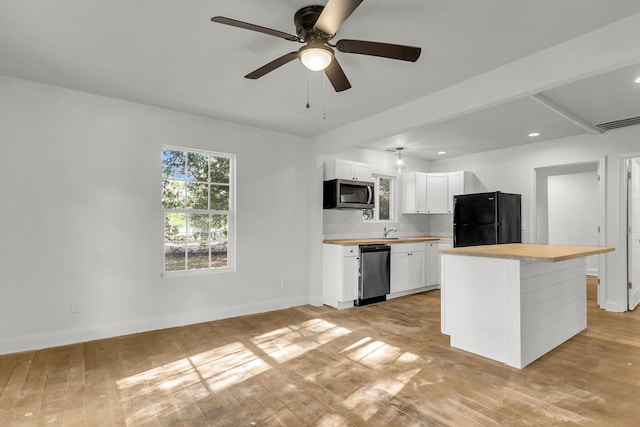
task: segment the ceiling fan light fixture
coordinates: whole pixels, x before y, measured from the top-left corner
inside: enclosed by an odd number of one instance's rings
[[[316,45],[311,44],[301,48],[299,51],[299,58],[306,68],[313,71],[321,71],[327,68],[330,64],[334,57],[332,49],[323,45],[314,44]]]

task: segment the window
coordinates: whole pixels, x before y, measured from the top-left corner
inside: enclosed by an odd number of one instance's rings
[[[188,151],[183,149],[164,147],[162,153],[162,203],[164,214],[164,272],[207,270],[228,271],[234,269],[234,204],[235,192],[234,181],[235,155],[200,151]]]
[[[394,210],[395,188],[395,178],[386,176],[373,175],[373,179],[375,186],[375,206],[373,209],[363,210],[363,219],[366,221],[393,221],[395,216]]]

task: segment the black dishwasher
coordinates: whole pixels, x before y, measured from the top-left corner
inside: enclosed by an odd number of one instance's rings
[[[390,293],[390,245],[362,245],[360,248],[360,270],[358,300],[355,301],[356,305],[360,306],[382,301],[386,301],[386,295]]]

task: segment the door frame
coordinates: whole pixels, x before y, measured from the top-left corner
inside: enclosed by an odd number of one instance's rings
[[[629,275],[628,266],[628,226],[628,191],[627,166],[628,160],[635,158],[640,158],[640,152],[633,152],[619,155],[620,183],[620,197],[619,242],[616,251],[620,251],[618,269],[621,282],[624,290],[621,300],[624,301],[624,310],[628,310],[629,305],[628,294],[628,280]]]
[[[538,224],[539,220],[538,209],[539,200],[538,193],[538,174],[545,172],[545,176],[553,176],[551,172],[555,169],[566,168],[574,166],[577,167],[591,164],[595,164],[598,178],[598,225],[599,229],[598,238],[598,244],[601,246],[606,246],[606,156],[601,157],[570,160],[545,164],[533,167],[531,174],[532,201],[530,209],[531,226],[529,236],[531,242],[538,243]],[[608,310],[619,311],[607,306],[607,302],[606,269],[606,254],[602,254],[598,256],[598,277],[597,302],[601,308]],[[547,214],[547,225],[548,223],[548,212]]]

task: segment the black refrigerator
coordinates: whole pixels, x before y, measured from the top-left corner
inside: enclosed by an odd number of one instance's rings
[[[453,247],[459,247],[494,244],[521,243],[521,195],[498,192],[489,192],[454,196],[453,235]]]

